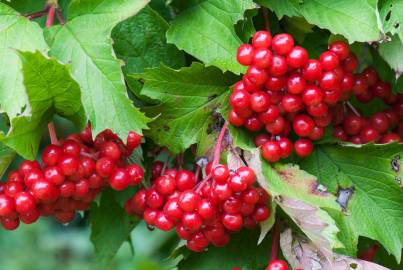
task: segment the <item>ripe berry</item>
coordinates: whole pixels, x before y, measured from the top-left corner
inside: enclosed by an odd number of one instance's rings
[[[175,179],[173,177],[166,175],[162,175],[155,180],[155,188],[157,191],[158,192],[163,195],[169,195],[173,193],[175,191],[176,187]]]
[[[235,192],[241,192],[247,189],[248,183],[246,179],[237,174],[232,174],[234,175],[231,175],[229,180],[228,183],[230,188]]]
[[[302,95],[302,99],[305,105],[309,106],[311,105],[315,105],[320,104],[323,98],[323,94],[321,90],[317,87],[314,85],[311,85],[307,86]]]
[[[27,213],[35,209],[36,207],[36,202],[34,197],[29,193],[25,192],[21,192],[21,193],[15,195],[14,199],[15,201],[15,208],[18,213],[23,214]]]
[[[75,190],[74,197],[77,198],[83,198],[88,195],[88,194],[90,190],[89,181],[86,179],[82,179],[75,183]]]
[[[244,109],[249,107],[250,103],[250,99],[251,99],[250,95],[247,91],[243,90],[238,90],[240,91],[233,92],[230,97],[230,103],[231,107],[239,109]]]
[[[252,64],[254,53],[254,47],[249,44],[242,44],[238,49],[236,57],[238,62],[242,65],[247,66]]]
[[[40,167],[39,163],[36,161],[24,160],[19,166],[19,173],[23,176],[24,176],[29,172],[34,169],[39,169]]]
[[[322,70],[321,63],[317,60],[313,59],[309,59],[303,69],[302,72],[304,78],[309,81],[314,81],[319,80],[322,76]]]
[[[281,103],[284,110],[284,111],[289,113],[296,112],[300,111],[303,107],[302,101],[299,95],[288,94],[284,96]]]
[[[61,157],[63,152],[61,148],[55,145],[48,145],[42,152],[42,160],[46,165],[51,166],[56,165]]]
[[[243,220],[242,216],[239,214],[234,214],[225,213],[222,217],[222,222],[226,229],[227,229],[230,231],[238,231],[240,230],[242,226]]]
[[[271,137],[268,134],[264,133],[262,134],[260,134],[255,137],[254,142],[256,146],[256,147],[260,147],[261,146],[268,141],[270,141]]]
[[[59,195],[59,191],[52,183],[48,181],[43,179],[44,180],[38,180],[33,183],[31,187],[31,190],[35,198],[41,201],[48,203],[53,202],[57,199]]]
[[[333,71],[327,71],[322,74],[320,81],[320,87],[325,90],[331,90],[338,89],[340,86],[339,79],[335,72]]]
[[[327,71],[329,71],[335,69],[339,64],[339,60],[338,55],[330,51],[324,51],[320,56],[319,60],[323,69]]]
[[[253,47],[258,48],[266,48],[270,47],[272,41],[272,37],[269,31],[258,31],[253,35],[252,42]]]
[[[272,91],[279,91],[283,89],[286,85],[286,80],[284,76],[277,77],[273,76],[269,76],[265,84],[266,89]]]
[[[14,206],[14,202],[12,198],[7,197],[6,195],[0,194],[0,216],[7,216],[11,215],[14,211],[15,210]]]
[[[255,174],[253,170],[251,168],[243,166],[244,167],[239,167],[236,171],[237,174],[249,185],[250,185],[254,184],[256,175]]]
[[[325,129],[321,127],[315,126],[312,131],[310,135],[309,136],[310,139],[314,141],[319,140],[324,136],[325,130]]]
[[[19,219],[15,219],[4,217],[2,218],[1,219],[1,223],[4,229],[9,230],[14,230],[18,227],[20,223]]]
[[[400,136],[398,134],[394,133],[389,133],[382,136],[382,137],[380,141],[380,143],[385,144],[393,142],[400,142],[401,140]]]
[[[253,93],[250,98],[250,107],[253,111],[258,112],[263,112],[267,110],[270,105],[270,97],[266,92],[262,91],[258,91]]]
[[[265,125],[266,130],[273,135],[277,135],[281,134],[284,130],[286,125],[286,123],[285,119],[281,116],[278,116],[274,121],[269,123]]]
[[[272,48],[275,52],[276,53],[280,55],[286,55],[291,52],[294,46],[294,41],[291,35],[284,33],[280,34],[278,34],[273,37],[272,42]]]
[[[377,141],[379,137],[379,133],[378,130],[370,126],[366,126],[368,127],[365,127],[361,130],[360,135],[361,143],[366,144],[364,143],[375,142]]]
[[[372,67],[368,67],[364,69],[362,73],[366,80],[368,85],[371,86],[375,84],[378,80],[378,75],[377,71],[373,68]]]
[[[352,74],[348,73],[344,73],[344,74],[341,80],[340,85],[341,89],[343,92],[347,92],[351,90],[354,84],[354,76]]]
[[[115,168],[115,164],[113,160],[107,157],[103,157],[103,158],[98,159],[96,163],[96,173],[103,177],[107,177],[110,175],[111,175]]]
[[[197,207],[198,204],[200,200],[200,196],[195,192],[190,190],[186,191],[185,191],[179,196],[178,201],[179,206],[181,207],[183,211],[190,212],[194,211]]]
[[[277,162],[281,157],[281,149],[279,145],[276,141],[270,141],[268,142],[267,142],[262,146],[261,150],[263,158],[270,162]]]
[[[274,261],[270,262],[266,269],[267,270],[288,270],[288,266],[287,265],[284,261],[280,260],[272,260]]]
[[[229,185],[230,184],[224,183],[226,184],[216,184],[213,188],[213,194],[215,197],[217,199],[222,201],[228,199],[232,194],[232,190]]]
[[[268,77],[266,70],[259,68],[256,66],[249,66],[248,70],[246,71],[245,76],[247,78],[254,84],[258,86],[263,85],[266,81]]]
[[[226,183],[227,180],[230,174],[230,173],[227,166],[219,164],[212,170],[212,176],[214,180],[218,183],[223,184],[221,183]]]
[[[259,199],[259,195],[257,191],[254,189],[246,189],[242,194],[242,199],[244,203],[248,204],[253,205],[257,203]]]
[[[370,121],[371,126],[378,130],[381,133],[385,133],[389,128],[389,122],[387,117],[385,113],[379,112],[371,116]]]
[[[303,47],[297,46],[295,46],[289,53],[287,56],[287,62],[290,67],[295,68],[299,68],[303,66],[307,63],[308,59],[308,55],[307,51]]]
[[[287,138],[283,137],[278,140],[278,144],[280,148],[280,157],[282,158],[286,158],[290,156],[292,152],[293,147],[292,142]]]
[[[71,140],[67,140],[63,143],[62,147],[64,156],[65,155],[69,155],[73,157],[78,157],[80,153],[81,149],[80,145],[75,141]]]
[[[287,71],[288,68],[287,63],[285,58],[279,55],[273,55],[272,60],[271,67],[270,65],[269,72],[270,74],[278,77],[284,75]],[[267,77],[266,78],[267,80]]]
[[[301,114],[302,115],[298,115],[294,118],[293,125],[293,129],[296,134],[300,136],[309,136],[311,133],[314,127],[314,121],[309,116]]]
[[[348,72],[354,72],[358,65],[358,60],[354,53],[350,53],[349,56],[342,61],[342,65],[344,70]]]
[[[256,132],[260,130],[263,126],[263,125],[258,119],[256,115],[252,115],[252,116],[246,119],[244,126],[249,130],[253,132]]]
[[[253,65],[261,69],[263,69],[267,68],[271,65],[272,59],[272,55],[271,51],[265,48],[257,48],[255,51],[253,59]]]
[[[363,126],[363,122],[362,118],[354,114],[349,114],[345,119],[343,123],[343,126],[345,133],[351,136],[351,135],[355,135],[359,133]]]
[[[67,198],[72,196],[75,192],[75,184],[72,182],[66,182],[62,184],[61,184],[59,188],[59,191],[60,197]]]
[[[204,200],[200,200],[197,207],[199,215],[205,220],[209,220],[215,217],[216,212],[214,207],[209,200],[203,199]]]
[[[310,155],[312,153],[313,149],[313,145],[311,141],[310,140],[301,138],[301,139],[296,140],[294,144],[294,149],[296,154],[301,157],[306,157]]]
[[[130,183],[130,185],[136,185],[140,184],[144,176],[144,172],[142,168],[139,165],[135,164],[130,164],[126,169],[129,175]]]
[[[391,94],[391,88],[390,84],[382,81],[379,81],[375,83],[371,89],[372,89],[372,94],[373,92],[374,96],[384,99],[388,98]]]
[[[342,41],[336,41],[329,45],[329,51],[330,51],[336,54],[340,60],[343,60],[349,56],[349,45]]]
[[[130,184],[130,178],[128,173],[126,169],[124,168],[116,168],[109,177],[109,183],[113,189],[118,190],[118,191],[126,189]]]
[[[295,94],[299,94],[299,93],[303,92],[306,86],[306,82],[304,78],[299,74],[291,74],[287,79],[287,86],[288,92]]]
[[[157,228],[164,231],[169,231],[174,227],[174,223],[162,212],[159,212],[154,223]]]
[[[270,211],[268,207],[264,205],[260,205],[255,208],[253,215],[254,220],[258,222],[261,222],[267,219],[270,215]]]
[[[176,199],[171,199],[167,201],[164,206],[163,211],[166,216],[172,220],[179,220],[182,218],[183,212],[183,211],[179,205],[178,200]]]
[[[101,157],[107,157],[113,160],[119,160],[121,156],[121,152],[118,145],[115,143],[110,141],[105,143],[104,143],[101,148]]]
[[[317,117],[321,117],[326,115],[328,111],[328,105],[325,104],[327,103],[321,102],[319,104],[307,106],[307,112],[312,116]],[[331,114],[330,117],[326,124],[323,126],[327,126],[331,121]]]
[[[264,124],[267,124],[272,122],[277,119],[280,115],[280,112],[277,106],[273,105],[270,105],[267,109],[267,110],[258,114],[258,120]]]
[[[181,221],[182,225],[186,227],[188,229],[192,231],[196,231],[202,227],[203,221],[199,214],[196,212],[187,212],[183,214]]]
[[[65,155],[60,158],[58,165],[62,172],[65,176],[70,176],[74,174],[77,171],[79,163],[77,158],[73,156]]]
[[[23,191],[24,190],[24,186],[22,183],[16,182],[6,182],[4,186],[4,194],[9,197],[12,198],[17,194]],[[0,215],[1,217],[1,213]]]

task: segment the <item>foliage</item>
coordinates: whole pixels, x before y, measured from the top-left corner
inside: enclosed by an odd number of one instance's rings
[[[317,57],[332,40],[341,39],[348,41],[360,59],[360,70],[373,65],[382,79],[390,82],[395,93],[403,92],[403,3],[398,0],[303,0],[171,0],[64,0],[59,3],[65,22],[56,20],[53,26],[45,28],[45,17],[30,20],[24,16],[42,10],[48,1],[21,0],[17,1],[0,1],[0,169],[3,176],[17,155],[26,159],[36,159],[47,124],[57,117],[65,118],[81,130],[89,121],[94,135],[109,128],[125,139],[131,130],[144,135],[142,151],[136,151],[132,159],[143,160],[147,168],[153,159],[150,154],[156,146],[167,147],[172,155],[194,152],[197,157],[210,155],[223,118],[228,121],[230,88],[247,69],[236,61],[236,49],[256,32],[269,24],[273,33],[286,32],[293,34],[297,43],[307,48],[310,57]],[[244,269],[263,269],[268,262],[271,238],[267,232],[277,219],[291,229],[283,240],[284,256],[292,262],[291,245],[303,239],[306,249],[321,247],[319,252],[349,261],[361,263],[354,258],[366,242],[379,243],[383,247],[374,262],[389,267],[401,267],[403,233],[402,144],[352,146],[348,144],[335,144],[332,139],[315,146],[313,154],[305,159],[290,159],[288,163],[268,164],[260,158],[250,132],[229,125],[229,138],[225,140],[230,146],[222,155],[230,155],[234,148],[242,149],[243,158],[256,172],[259,182],[272,196],[274,214],[261,235],[262,244],[258,245],[258,231],[243,231],[225,248],[210,248],[203,254],[189,253],[171,233],[148,232],[144,224],[124,213],[123,202],[129,195],[107,190],[89,211],[90,235],[99,269],[109,269],[121,246],[131,244],[136,253],[133,264],[136,269],[230,269],[237,267]],[[378,101],[356,106],[366,115],[382,108]],[[345,204],[340,203],[340,194],[346,190],[352,193]],[[185,158],[184,167],[192,166],[195,156]],[[146,256],[157,256],[160,261],[148,260]],[[381,269],[371,264],[367,269]],[[396,262],[390,262],[393,255]]]

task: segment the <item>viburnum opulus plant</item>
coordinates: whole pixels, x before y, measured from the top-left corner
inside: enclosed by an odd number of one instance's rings
[[[151,234],[162,235],[148,252],[161,269],[247,269],[251,270],[318,269],[400,269],[403,235],[403,200],[401,163],[403,127],[403,59],[402,4],[398,1],[325,1],[207,0],[203,1],[119,0],[64,0],[34,1],[23,0],[0,2],[0,112],[0,169],[4,179],[0,186],[0,222],[5,231],[20,230],[52,215],[60,223],[68,225],[81,218],[91,227],[91,236],[99,269],[110,269],[113,258],[126,240],[132,245],[131,232],[146,225]]]

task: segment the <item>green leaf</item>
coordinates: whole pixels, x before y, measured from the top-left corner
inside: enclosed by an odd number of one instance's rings
[[[356,244],[360,235],[379,241],[382,245],[400,261],[403,239],[403,229],[401,225],[403,221],[403,191],[396,182],[402,177],[400,157],[403,153],[403,144],[390,144],[382,146],[368,145],[359,148],[321,145],[316,147],[314,153],[301,163],[301,167],[311,173],[318,176],[319,181],[328,187],[331,192],[336,193],[341,189],[354,188],[354,192],[348,202],[347,214],[343,215],[334,212],[330,213],[340,226],[344,227],[344,238]]]
[[[398,73],[402,73],[403,71],[403,44],[401,39],[396,35],[395,35],[390,42],[385,42],[380,44],[379,47],[379,52],[380,54],[383,58],[390,66],[393,69]]]
[[[15,155],[15,151],[14,151],[8,147],[1,143],[0,144],[0,176],[1,178],[11,163],[14,159]]]
[[[38,50],[44,52],[48,49],[43,36],[42,30],[37,23],[30,21],[5,4],[0,3],[0,48],[1,46],[0,55],[1,62],[0,67],[0,110],[6,112],[10,118],[12,118],[22,113],[26,114],[30,113],[26,98],[25,88],[23,84],[22,66],[18,55],[17,50],[30,51]]]
[[[167,39],[169,43],[173,43],[179,48],[199,59],[207,65],[214,65],[225,71],[229,70],[237,74],[243,73],[246,68],[238,64],[235,58],[236,51],[242,41],[237,37],[234,25],[242,19],[246,10],[254,8],[254,3],[250,0],[239,1],[237,0],[207,0],[182,12],[173,22],[167,33]]]
[[[126,64],[123,68],[124,74],[139,73],[143,72],[145,68],[151,68],[159,66],[162,63],[173,68],[179,68],[185,65],[185,61],[184,54],[171,44],[167,44],[165,34],[168,29],[169,25],[158,13],[148,6],[134,16],[122,22],[116,26],[112,32],[112,37],[114,40],[114,48],[118,58],[124,60]]]
[[[72,2],[69,12],[69,21],[62,27],[52,27],[47,33],[47,40],[51,47],[50,54],[65,63],[71,63],[73,77],[80,85],[82,92],[84,109],[91,123],[95,135],[108,127],[122,138],[126,138],[128,133],[133,130],[140,134],[142,129],[147,128],[147,124],[150,120],[134,107],[127,95],[120,62],[115,56],[112,47],[112,42],[110,35],[113,27],[121,21],[135,14],[147,4],[148,0],[116,0],[106,1],[98,0],[94,1],[90,0]]]
[[[130,233],[138,222],[138,220],[136,220],[127,215],[123,208],[119,205],[115,197],[115,193],[111,190],[107,190],[102,193],[101,201],[99,205],[94,204],[91,208],[90,214],[91,222],[91,240],[95,248],[95,253],[97,258],[97,262],[100,268],[96,269],[108,269],[113,258],[121,246],[129,237]]]
[[[381,0],[379,4],[380,8],[379,12],[385,32],[389,32],[393,35],[397,33],[402,41],[403,39],[403,28],[402,24],[403,12],[403,2],[399,0]]]
[[[359,0],[352,1],[348,0],[341,0],[337,1],[331,0],[307,0],[303,1],[293,0],[278,0],[274,1],[264,0],[260,0],[261,3],[275,12],[280,18],[285,15],[290,16],[302,16],[310,23],[322,28],[326,29],[335,34],[340,34],[346,37],[350,43],[357,41],[375,41],[381,39],[382,35],[377,19],[377,1]]]
[[[42,133],[46,125],[53,117],[54,113],[71,120],[79,127],[84,127],[86,120],[81,101],[81,96],[79,86],[71,77],[70,71],[68,67],[59,63],[54,59],[47,58],[39,52],[20,52],[24,82],[26,89],[31,110],[32,116],[21,115],[12,119],[10,129],[7,136],[1,135],[0,139],[8,146],[16,150],[18,154],[27,159],[34,159],[37,153]]]
[[[179,70],[174,70],[165,66],[153,69],[147,69],[145,73],[139,76],[144,79],[145,83],[140,94],[161,102],[157,105],[143,108],[149,117],[159,117],[150,124],[151,129],[147,132],[147,136],[153,139],[155,143],[168,147],[172,153],[180,153],[187,149],[190,145],[198,142],[203,133],[207,132],[207,127],[206,123],[211,121],[213,112],[224,103],[227,102],[227,94],[228,88],[233,82],[234,77],[222,73],[215,67],[205,67],[199,63],[193,63],[191,67],[185,67]]]
[[[231,241],[225,248],[209,247],[207,251],[199,254],[197,253],[191,253],[189,256],[179,263],[178,268],[180,270],[186,270],[190,269],[195,270],[217,270],[238,268],[243,269],[264,269],[268,262],[271,246],[271,240],[268,236],[260,245],[257,245],[259,234],[258,230],[246,231],[246,230],[239,233],[231,235]]]

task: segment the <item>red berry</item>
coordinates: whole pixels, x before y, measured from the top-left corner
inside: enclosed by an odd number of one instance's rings
[[[231,107],[239,109],[244,109],[250,106],[250,100],[251,99],[250,95],[247,91],[243,90],[238,90],[240,91],[233,92],[230,97],[230,101]]]
[[[245,180],[248,185],[250,185],[254,184],[256,176],[254,172],[251,168],[243,166],[237,169],[236,172],[243,180]]]
[[[309,136],[311,133],[314,127],[314,121],[309,116],[302,114],[300,115],[295,116],[293,123],[293,129],[296,134],[300,136]]]
[[[371,86],[375,84],[378,80],[378,75],[377,71],[373,68],[372,67],[368,67],[364,69],[362,73],[366,79],[368,85]]]
[[[115,168],[115,163],[112,159],[105,157],[97,160],[96,165],[96,173],[103,177],[107,177],[112,174]]]
[[[83,198],[88,195],[89,191],[90,191],[90,187],[89,182],[87,179],[82,179],[75,183],[75,190],[74,197],[77,198]]]
[[[0,194],[0,216],[8,216],[12,214],[14,212],[15,208],[14,200],[6,195]]]
[[[176,228],[176,232],[179,237],[180,238],[186,240],[190,240],[192,238],[193,234],[193,233],[184,226],[182,225],[177,225]]]
[[[84,177],[88,177],[92,175],[95,171],[95,165],[96,167],[94,160],[88,157],[84,157],[81,157],[79,161],[79,165],[78,172]]]
[[[126,189],[130,184],[131,183],[129,174],[125,168],[116,168],[108,178],[110,186],[114,189],[119,191],[122,190]]]
[[[79,163],[77,158],[73,156],[65,155],[64,157],[63,155],[59,161],[58,166],[61,170],[64,175],[66,176],[70,176],[74,174],[78,169]]]
[[[232,190],[229,185],[230,184],[224,183],[226,184],[219,184],[217,183],[213,188],[213,193],[214,195],[217,199],[222,201],[227,199],[228,198],[232,195]]]
[[[291,74],[287,79],[287,86],[288,92],[295,94],[298,94],[303,92],[306,86],[306,82],[304,78],[299,74]]]
[[[360,135],[361,143],[366,144],[364,143],[375,142],[377,141],[379,137],[379,133],[378,130],[370,126],[366,126],[368,127],[365,127],[361,130]]]
[[[44,176],[43,175],[42,171],[39,169],[35,168],[25,174],[24,182],[27,187],[31,187],[33,183],[39,180],[42,180]]]
[[[169,199],[164,206],[163,211],[166,216],[172,220],[179,220],[182,218],[183,212],[182,208],[179,206],[178,199]]]
[[[154,223],[157,228],[164,231],[169,231],[174,228],[174,224],[163,212],[159,212]]]
[[[243,44],[238,48],[236,57],[238,62],[242,65],[243,65],[247,66],[252,64],[254,53],[254,49],[252,45],[248,44]]]
[[[289,113],[301,111],[303,107],[302,100],[299,95],[288,94],[284,96],[281,103],[283,108],[285,112]]]
[[[160,161],[154,161],[151,166],[151,175],[152,179],[156,178],[161,175],[162,170],[164,166],[164,163]]]
[[[272,122],[265,125],[266,130],[273,135],[277,135],[281,134],[284,130],[286,125],[286,123],[285,119],[281,116],[279,116]]]
[[[393,142],[400,142],[401,140],[400,136],[398,134],[394,133],[389,133],[384,135],[383,135],[380,141],[380,143],[385,144]]]
[[[266,81],[265,86],[268,89],[266,90],[275,91],[279,91],[283,89],[286,85],[286,80],[284,76],[277,77],[271,76],[270,75]]]
[[[271,65],[272,59],[272,52],[269,50],[265,48],[257,48],[255,51],[253,59],[253,65],[257,67],[258,68],[263,69],[267,68]]]
[[[195,192],[191,190],[187,190],[189,191],[184,191],[179,197],[178,202],[179,206],[185,211],[187,212],[191,212],[195,210],[200,200],[200,196]]]
[[[245,190],[242,194],[242,199],[244,203],[248,204],[253,205],[257,203],[259,199],[259,195],[257,191],[253,188],[252,188]]]
[[[373,92],[374,96],[384,99],[388,98],[391,94],[391,88],[390,84],[382,81],[379,81],[375,83],[371,89],[372,89],[372,94]]]
[[[115,143],[110,141],[104,143],[101,148],[101,157],[107,157],[113,160],[119,160],[121,156],[121,152],[118,145]]]
[[[61,184],[59,188],[59,191],[60,197],[67,198],[73,196],[73,195],[75,192],[75,184],[72,182],[66,182],[62,184]]]
[[[269,72],[270,74],[278,77],[284,75],[287,71],[288,68],[287,63],[285,58],[279,55],[273,55],[272,60],[271,67],[270,65]],[[266,78],[267,80],[267,77]]]
[[[151,226],[155,225],[155,220],[156,220],[159,213],[159,211],[154,209],[149,208],[145,210],[143,214],[143,218],[146,224],[147,224]]]
[[[307,106],[307,112],[312,116],[317,117],[321,117],[327,114],[328,113],[328,105],[325,104],[327,103],[321,102],[319,104]],[[331,121],[332,120],[331,116],[329,113],[330,117],[325,126],[327,126]]]
[[[80,153],[81,149],[80,144],[73,140],[67,140],[63,143],[62,147],[64,156],[65,155],[68,155],[74,157],[78,157]]]
[[[163,195],[169,195],[173,193],[175,191],[176,187],[175,179],[173,177],[166,175],[162,175],[155,180],[155,188],[157,191],[158,192]]]
[[[304,67],[302,71],[303,76],[306,80],[311,81],[319,80],[322,76],[322,69],[321,64],[318,60],[314,59],[309,59]]]
[[[31,187],[31,190],[35,198],[39,200],[47,203],[56,201],[59,195],[59,191],[52,183],[48,181],[43,179],[44,180],[38,180],[33,183]]]
[[[229,113],[228,116],[229,121],[231,125],[238,127],[242,126],[244,124],[245,120],[245,119],[240,116],[232,109]]]
[[[345,73],[342,78],[340,84],[341,89],[343,92],[347,92],[351,90],[354,84],[355,80],[353,75],[349,73]]]
[[[323,73],[321,78],[320,81],[320,87],[325,90],[332,90],[337,89],[341,86],[340,85],[339,79],[337,75],[334,71],[328,71]]]
[[[35,222],[39,219],[40,215],[40,211],[37,209],[32,210],[32,211],[25,214],[19,216],[20,220],[24,223],[27,224],[31,224]]]
[[[42,160],[46,165],[51,166],[56,165],[61,157],[63,152],[61,148],[59,146],[53,145],[48,145],[42,152]]]
[[[130,185],[136,185],[140,184],[144,176],[144,171],[139,165],[135,164],[130,164],[126,169],[128,173],[130,181]],[[173,180],[174,182],[174,179]]]
[[[34,169],[39,169],[40,167],[39,163],[36,161],[24,160],[19,166],[19,173],[23,176],[24,176],[29,172]]]
[[[307,139],[299,139],[295,141],[294,145],[294,149],[296,154],[301,157],[306,157],[310,155],[312,153],[313,149],[313,145],[311,141]]]
[[[222,207],[225,212],[231,214],[235,214],[240,212],[242,204],[242,200],[238,197],[234,196],[232,196],[225,200]]]
[[[364,76],[360,75],[356,75],[354,79],[354,84],[352,88],[355,94],[358,95],[364,93],[367,89],[368,87],[367,82]]]
[[[272,122],[276,120],[280,115],[280,111],[277,106],[273,105],[270,105],[267,109],[267,110],[258,114],[258,120],[264,124],[267,124]]]
[[[184,191],[193,188],[196,182],[196,180],[194,174],[190,171],[185,170],[181,170],[177,172],[175,180],[176,182],[177,189],[181,190],[179,191]]]
[[[215,217],[216,212],[214,207],[209,200],[203,199],[204,200],[200,200],[197,207],[199,215],[205,220],[209,220]]]
[[[332,105],[336,105],[337,103],[341,98],[341,91],[338,89],[335,89],[331,90],[325,90],[324,93],[324,97],[323,99],[326,104]]]
[[[265,220],[270,216],[270,212],[269,208],[265,205],[260,205],[256,207],[253,214],[253,217],[256,222],[261,222]]]
[[[56,220],[61,223],[66,224],[74,220],[75,216],[75,211],[57,210],[56,210],[54,215],[55,215]]]
[[[14,199],[15,201],[15,208],[18,213],[23,214],[27,213],[35,209],[36,207],[36,202],[34,197],[29,193],[25,192],[21,192],[21,193],[15,195]]]
[[[203,221],[200,215],[196,212],[187,212],[183,214],[181,221],[182,225],[186,227],[188,229],[192,231],[196,231],[200,229],[203,223]]]
[[[349,56],[342,61],[342,65],[344,70],[348,72],[354,72],[358,65],[358,60],[354,53],[350,53]]]
[[[213,169],[212,174],[212,176],[214,180],[218,183],[223,184],[221,183],[226,183],[228,178],[230,174],[228,167],[224,165],[220,164],[219,164]]]
[[[278,34],[273,37],[272,42],[272,48],[275,52],[276,53],[280,55],[286,55],[291,52],[294,46],[294,41],[291,35],[284,33],[280,34]]]
[[[304,91],[302,95],[302,99],[305,105],[309,106],[312,105],[316,105],[320,103],[323,99],[323,94],[321,90],[317,87],[314,85],[308,85]]]
[[[327,71],[329,71],[335,69],[339,64],[339,60],[338,55],[330,51],[324,51],[320,56],[319,60],[323,69]]]
[[[321,127],[315,126],[312,131],[310,135],[309,136],[310,139],[314,141],[319,140],[324,136],[325,130],[325,129]]]
[[[307,63],[308,59],[308,55],[307,51],[303,47],[297,46],[295,46],[289,53],[287,56],[287,62],[290,67],[295,68],[299,68],[303,66]]]
[[[370,120],[370,124],[381,133],[385,133],[389,128],[389,123],[388,118],[385,113],[379,112],[371,116]]]
[[[194,234],[191,239],[187,242],[187,247],[191,250],[195,252],[201,252],[208,246],[209,242],[202,232],[197,232],[199,233]]]
[[[351,135],[355,135],[359,133],[362,128],[364,123],[362,118],[354,114],[349,114],[345,119],[343,123],[343,126],[345,133],[351,136]]]
[[[243,191],[247,188],[248,184],[247,180],[237,174],[234,174],[230,176],[228,183],[230,188],[235,192],[241,192]]]
[[[138,147],[141,143],[142,136],[139,134],[133,131],[130,131],[127,138],[127,144],[126,142],[127,148],[132,150]]]
[[[263,126],[263,125],[259,120],[256,115],[252,115],[252,116],[246,119],[244,126],[249,130],[253,132],[256,132],[260,130]]]
[[[270,162],[277,162],[281,157],[281,149],[277,141],[270,141],[268,142],[267,142],[262,146],[261,150],[263,158]]]
[[[272,37],[269,31],[258,31],[253,35],[252,42],[253,47],[258,48],[266,48],[270,47],[272,41]]]
[[[267,270],[288,270],[288,266],[287,265],[284,261],[280,260],[272,260],[274,261],[270,262],[266,269]]]
[[[18,227],[20,223],[19,219],[15,219],[4,217],[2,218],[1,219],[1,223],[4,229],[7,230],[14,230]]]
[[[258,112],[263,112],[267,110],[270,105],[270,97],[266,92],[262,91],[258,91],[253,93],[250,98],[250,107],[253,111]]]
[[[245,77],[249,79],[254,85],[258,86],[263,85],[266,81],[268,77],[268,75],[265,69],[262,69],[255,66],[249,66],[245,74]]]
[[[242,227],[243,219],[241,215],[239,214],[234,214],[224,213],[222,217],[222,222],[226,229],[227,229],[230,231],[239,231]]]
[[[254,142],[256,146],[256,147],[260,147],[261,146],[268,141],[272,140],[271,139],[271,138],[268,134],[264,133],[265,134],[260,134],[255,137]]]
[[[329,45],[329,50],[337,55],[340,60],[343,60],[349,56],[349,45],[346,43],[342,41],[336,41]]]
[[[332,132],[333,137],[334,137],[342,141],[347,141],[348,137],[344,130],[342,129],[344,128],[339,127],[335,127],[333,130],[333,134]]]
[[[286,158],[290,156],[292,152],[293,148],[293,144],[292,143],[288,138],[283,137],[278,140],[278,144],[280,148],[280,157],[282,158]]]

